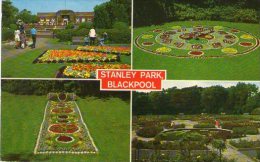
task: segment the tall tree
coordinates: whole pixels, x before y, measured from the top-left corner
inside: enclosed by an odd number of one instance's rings
[[[16,21],[15,19],[19,10],[15,7],[13,6],[11,1],[9,0],[4,0],[6,1],[2,1],[2,26],[7,27],[9,27],[10,24],[14,24]]]

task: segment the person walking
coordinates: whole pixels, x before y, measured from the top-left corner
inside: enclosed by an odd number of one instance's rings
[[[96,32],[93,26],[90,30],[89,34],[90,40],[90,45],[94,45],[95,43],[96,36]]]
[[[32,26],[32,29],[30,31],[33,43],[31,47],[31,48],[35,48],[36,44],[36,37],[37,31],[34,26],[33,28]]]

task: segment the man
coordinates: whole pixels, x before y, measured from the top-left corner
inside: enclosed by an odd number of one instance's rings
[[[90,30],[89,34],[90,40],[90,45],[94,45],[95,43],[96,36],[96,32],[94,28],[92,27]]]
[[[36,38],[37,30],[33,27],[30,31],[33,43],[31,47],[31,48],[35,48],[36,42]]]

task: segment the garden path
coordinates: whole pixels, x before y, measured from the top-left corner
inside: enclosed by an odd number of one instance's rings
[[[135,131],[132,131],[132,139],[135,138],[137,138],[138,140],[147,141],[145,142],[150,141],[155,139],[153,138],[146,138],[137,136]]]
[[[27,52],[36,50],[41,49],[43,49],[43,51],[49,49],[54,49],[71,48],[75,48],[76,46],[59,43],[53,43],[52,39],[48,38],[37,38],[36,48],[32,49],[29,47],[28,47],[24,49],[15,49],[14,46],[13,42],[8,43],[4,43],[2,44],[1,59],[3,61],[8,58],[14,57],[18,55],[27,53]],[[30,42],[29,43],[30,45]]]
[[[185,124],[185,128],[187,128],[189,129],[193,128],[194,125],[199,123],[197,121],[185,120],[174,120],[172,121],[176,124]]]
[[[227,148],[223,153],[223,157],[227,158],[228,159],[232,160],[232,159],[237,162],[254,162],[254,160],[253,160],[247,156],[240,152],[236,150],[231,146],[229,146],[231,145],[227,143]],[[213,151],[218,153],[218,150],[215,149],[210,145],[209,144],[208,148]]]

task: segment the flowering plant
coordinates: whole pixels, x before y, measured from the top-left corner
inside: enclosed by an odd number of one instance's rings
[[[112,53],[116,54],[129,55],[131,54],[131,49],[130,47],[126,47],[110,46],[80,46],[75,49],[81,51],[96,52]]]
[[[80,78],[95,78],[96,76],[96,70],[99,69],[130,69],[131,67],[130,65],[126,64],[94,64],[96,63],[88,64],[84,64],[80,63],[78,64],[74,64],[70,66],[68,66],[64,69],[63,74],[63,75],[67,77]]]
[[[42,63],[47,63],[66,62],[94,62],[92,61],[100,62],[115,61],[119,59],[119,56],[111,54],[108,54],[96,52],[88,52],[72,50],[47,50],[42,56],[38,58],[37,62]]]
[[[91,137],[86,125],[83,120],[79,109],[75,101],[57,101],[59,102],[53,101],[49,101],[45,109],[44,119],[41,126],[36,145],[34,150],[34,154],[80,154],[97,153],[98,151]],[[68,109],[69,106],[72,111],[63,111],[64,109]]]

